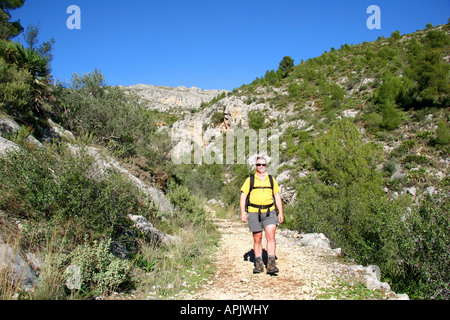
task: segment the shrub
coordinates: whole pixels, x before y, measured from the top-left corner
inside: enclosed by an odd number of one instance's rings
[[[128,261],[117,258],[110,253],[110,240],[105,240],[95,241],[90,244],[87,240],[86,243],[77,247],[63,258],[64,264],[74,266],[80,270],[80,279],[79,288],[88,296],[94,296],[103,295],[115,290],[122,285],[126,285],[130,280],[129,273],[131,265]]]
[[[405,165],[410,164],[415,164],[419,165],[420,164],[424,164],[428,163],[428,158],[424,155],[409,154],[404,157],[402,161]]]
[[[93,239],[101,237],[115,237],[122,228],[131,224],[126,215],[130,212],[148,217],[152,216],[155,211],[151,201],[121,175],[116,173],[105,173],[101,176],[95,173],[92,163],[92,158],[82,151],[78,156],[74,156],[69,150],[55,146],[37,149],[28,148],[24,144],[20,150],[8,153],[0,159],[0,208],[14,218],[27,219],[30,224],[49,224],[54,226],[71,223],[72,227],[69,231],[68,237],[74,246],[87,234]]]
[[[366,127],[369,131],[374,133],[375,132],[379,129],[383,122],[383,118],[378,113],[374,112],[373,112],[370,114],[365,116],[364,118],[366,126]]]
[[[401,35],[399,31],[397,30],[391,33],[390,41],[391,40],[393,42],[395,42],[399,40],[400,38],[401,40]]]
[[[240,191],[239,191],[246,179],[251,173],[247,165],[241,164],[237,164],[232,166],[231,171],[232,171],[231,176],[232,174],[233,179],[225,184],[222,190],[222,196],[224,203],[231,206],[234,205],[239,207]]]
[[[265,74],[264,79],[269,85],[276,85],[280,79],[280,75],[273,70],[267,70]]]
[[[450,131],[448,127],[445,122],[441,121],[439,121],[438,126],[436,132],[436,136],[435,143],[438,145],[446,145],[450,144]]]
[[[169,186],[169,191],[168,195],[171,202],[179,215],[177,220],[180,226],[188,225],[193,223],[195,225],[201,225],[205,223],[206,218],[206,214],[203,207],[202,208],[200,200],[198,197],[191,195],[189,188],[183,185],[176,185],[172,182]]]
[[[449,66],[445,62],[444,64],[441,52],[434,48],[422,48],[418,45],[416,45],[415,54],[410,56],[408,68],[405,69],[405,75],[414,82],[414,86],[412,86],[408,94],[416,103],[414,104],[420,107],[433,105],[445,107],[447,103],[449,91],[448,76]]]
[[[355,125],[348,120],[342,120],[335,123],[328,132],[312,142],[310,147],[306,150],[312,162],[314,169],[318,170],[323,181],[330,185],[334,183],[342,187],[347,186],[355,182],[365,183],[370,181],[374,181],[378,184],[381,180],[376,168],[382,159],[382,154],[381,150],[378,146],[371,143],[364,143],[361,135]]]
[[[389,161],[383,165],[384,170],[391,175],[397,172],[397,166],[393,161]]]
[[[362,143],[360,136],[351,123],[340,122],[332,126],[328,132],[304,147],[302,155],[312,166],[312,173],[298,185],[296,203],[286,211],[286,220],[290,228],[295,228],[305,232],[324,232],[334,245],[340,247],[357,262],[363,264],[377,264],[383,271],[382,277],[389,281],[395,292],[406,292],[414,299],[450,299],[450,290],[448,286],[450,274],[447,267],[450,244],[450,210],[448,198],[448,180],[443,181],[437,194],[418,199],[417,206],[412,207],[407,197],[401,197],[397,200],[388,200],[382,189],[383,183],[376,169],[377,163],[381,158],[380,151],[369,144]],[[415,155],[406,155],[404,161],[418,163],[425,163],[428,158]],[[388,162],[384,168],[391,173],[395,170],[394,164]],[[401,146],[406,149],[414,147],[410,141]]]
[[[392,255],[385,265],[386,276],[391,279],[395,291],[406,291],[413,299],[439,299],[448,300],[450,296],[450,270],[448,266],[448,259],[450,244],[450,207],[446,191],[440,191],[432,196],[427,195],[420,203],[418,207],[414,207],[409,213],[403,214],[402,219],[394,220],[387,227],[391,236],[390,246]]]
[[[60,86],[54,91],[61,101],[54,108],[54,112],[61,120],[63,126],[77,135],[88,132],[93,133],[98,142],[113,149],[118,156],[132,156],[136,154],[138,149],[149,148],[151,134],[156,132],[156,126],[153,118],[154,114],[144,111],[140,105],[138,96],[127,94],[118,87],[107,87],[104,82],[104,77],[99,71],[95,71],[82,76],[74,74],[68,89]]]
[[[334,244],[339,246],[352,255],[364,261],[368,261],[372,258],[374,253],[373,249],[382,246],[377,227],[376,220],[380,219],[378,205],[384,195],[382,191],[382,177],[376,168],[382,160],[382,152],[378,147],[370,143],[365,143],[357,129],[349,120],[343,120],[334,124],[328,132],[304,147],[303,156],[318,173],[310,175],[300,186],[297,191],[298,197],[296,204],[297,210],[293,212],[292,223],[305,232],[324,232]]]
[[[298,95],[300,91],[300,85],[296,82],[291,82],[288,87],[288,91],[290,96],[296,98]]]
[[[422,40],[425,46],[425,47],[432,48],[443,48],[450,43],[450,37],[445,31],[441,30],[429,30],[423,40]]]
[[[309,182],[298,190],[298,198],[296,202],[297,211],[293,213],[296,227],[304,232],[321,232],[327,235],[333,246],[339,247],[359,263],[364,264],[369,264],[376,260],[380,260],[381,250],[385,244],[385,226],[390,223],[391,215],[390,204],[381,192],[374,192],[369,189],[382,189],[379,185],[374,184],[370,187],[356,183],[344,188],[321,184],[312,178]]]
[[[264,126],[265,121],[265,117],[263,113],[260,112],[255,110],[251,110],[248,114],[249,127],[252,129],[257,130],[262,129]]]
[[[19,69],[14,65],[6,63],[4,59],[0,56],[0,108],[3,108],[12,114],[16,115],[20,112],[24,112],[31,103],[32,102],[31,95],[31,76],[27,71]]]
[[[402,80],[400,77],[396,77],[389,72],[386,72],[383,76],[382,83],[377,89],[374,94],[375,101],[381,104],[385,104],[389,101],[396,101],[404,92],[404,88]]]
[[[225,116],[223,112],[218,112],[220,111],[216,112],[212,115],[211,122],[213,125],[214,126],[215,126],[223,122],[224,122]]]
[[[387,130],[393,130],[399,127],[402,122],[402,116],[395,103],[391,101],[387,101],[382,105],[382,109],[381,111],[383,118],[382,127],[383,127]]]

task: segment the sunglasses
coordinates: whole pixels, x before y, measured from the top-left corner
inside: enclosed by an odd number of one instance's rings
[[[256,166],[264,166],[264,167],[268,165],[264,164],[256,164]]]

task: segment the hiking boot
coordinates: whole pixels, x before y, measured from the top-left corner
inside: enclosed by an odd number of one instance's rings
[[[253,273],[260,273],[264,271],[264,264],[262,258],[256,258],[255,261],[255,268],[253,269]]]
[[[267,273],[270,274],[274,274],[279,272],[279,269],[276,267],[275,258],[270,258],[268,259],[267,268]]]

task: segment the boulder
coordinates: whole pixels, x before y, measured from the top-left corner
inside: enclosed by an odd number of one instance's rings
[[[1,116],[3,117],[0,117],[0,134],[4,135],[11,134],[19,130],[20,130],[20,126],[13,120],[5,116]]]
[[[381,290],[390,291],[391,289],[390,285],[389,284],[385,282],[381,282],[381,271],[379,267],[375,265],[370,265],[365,268],[366,275],[364,275],[364,279],[366,283],[368,289],[373,290]]]
[[[8,137],[9,135],[13,135],[18,132],[20,131],[21,127],[18,123],[6,116],[1,115],[3,116],[1,117],[0,118],[0,135],[2,135]],[[27,142],[36,146],[41,147],[42,145],[34,136],[30,134],[25,139]],[[1,149],[0,152],[2,151]]]
[[[134,222],[134,226],[139,230],[147,235],[151,239],[159,243],[163,243],[164,245],[169,246],[175,243],[178,238],[167,234],[158,230],[154,228],[152,224],[143,217],[142,216],[129,214],[128,218]]]
[[[299,237],[300,242],[305,246],[313,246],[327,249],[331,249],[330,242],[330,240],[322,233],[309,233],[307,234],[300,234]]]
[[[19,253],[17,253],[8,243],[3,243],[0,236],[0,274],[4,275],[8,275],[13,283],[22,287],[25,291],[32,290],[36,284],[37,280],[37,275],[33,270],[22,257]]]
[[[19,148],[19,146],[13,142],[2,137],[0,137],[0,154],[2,154],[8,151],[14,150],[18,150]]]

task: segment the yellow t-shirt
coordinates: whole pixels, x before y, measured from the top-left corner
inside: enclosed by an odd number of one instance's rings
[[[266,174],[264,181],[259,178],[255,172],[254,187],[251,193],[250,198],[251,203],[259,205],[268,205],[274,202],[272,195],[272,191],[268,174]],[[248,177],[242,186],[240,190],[248,195],[250,187],[250,178]],[[273,194],[276,194],[280,192],[279,186],[275,179],[273,179],[274,188],[273,190]],[[257,213],[259,209],[249,206],[247,211]],[[260,188],[254,189],[257,187],[267,187],[269,188],[259,189]],[[270,208],[270,210],[275,210],[275,205]]]

